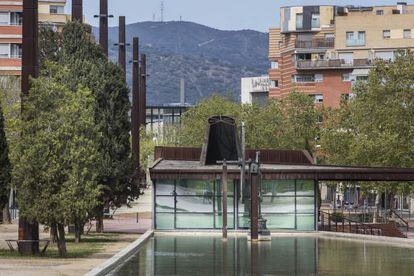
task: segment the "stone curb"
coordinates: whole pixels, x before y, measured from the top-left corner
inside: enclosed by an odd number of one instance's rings
[[[345,233],[335,232],[326,232],[320,231],[318,233],[320,237],[333,238],[339,238],[352,240],[357,241],[380,243],[385,243],[391,245],[409,247],[414,247],[414,239],[410,239],[394,237],[379,236],[369,235],[365,235]]]
[[[125,261],[130,257],[137,252],[137,251],[147,240],[153,236],[153,230],[149,230],[146,232],[135,241],[123,249],[115,255],[103,263],[97,266],[87,273],[86,272],[85,276],[101,276],[107,274],[113,270],[121,263]]]

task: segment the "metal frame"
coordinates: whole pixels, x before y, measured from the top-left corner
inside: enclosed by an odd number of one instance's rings
[[[199,229],[212,230],[221,229],[216,226],[217,222],[218,215],[222,214],[223,212],[216,211],[216,200],[220,200],[222,197],[222,195],[216,195],[218,183],[216,178],[210,180],[213,187],[213,193],[211,206],[212,208],[212,212],[177,212],[177,198],[194,197],[203,197],[203,195],[177,195],[176,190],[177,185],[177,181],[183,180],[181,179],[174,180],[174,186],[173,195],[156,195],[156,188],[157,184],[155,180],[153,183],[153,193],[154,215],[154,228],[157,229],[157,214],[170,214],[174,216],[174,228],[171,230],[191,230],[195,228],[183,228],[177,227],[177,214],[198,214],[213,215],[213,228],[201,228]],[[174,202],[174,211],[168,212],[157,212],[156,206],[158,197],[173,198]],[[236,191],[237,187],[235,186],[234,191],[232,196],[228,196],[228,198],[233,199],[233,203],[232,212],[227,214],[233,214],[233,227],[229,227],[229,229],[235,229],[236,211],[237,213],[236,204]],[[197,179],[185,179],[188,180],[199,180]],[[164,230],[163,228],[159,230]]]
[[[156,191],[157,181],[154,181],[153,185],[154,223],[154,229],[157,229],[156,219],[157,221],[157,214],[170,214],[174,216],[174,228],[169,230],[192,230],[198,228],[183,228],[177,227],[177,214],[208,214],[213,216],[213,228],[201,228],[199,229],[212,230],[221,229],[216,226],[217,222],[217,217],[221,213],[215,210],[215,202],[223,197],[221,195],[217,195],[218,181],[220,179],[192,179],[184,178],[188,180],[210,180],[213,185],[212,208],[213,208],[212,212],[177,212],[177,198],[194,197],[203,197],[203,195],[176,195],[177,182],[183,179],[168,179],[174,182],[174,195],[157,195]],[[317,193],[315,183],[314,186],[314,195],[297,195],[298,188],[296,179],[293,183],[295,191],[294,196],[262,196],[268,198],[294,198],[294,212],[286,213],[262,213],[266,219],[266,215],[294,215],[294,228],[270,228],[270,230],[283,230],[298,231],[297,226],[297,221],[298,215],[314,215],[314,226],[313,230],[317,230],[317,199],[316,197]],[[237,230],[245,230],[250,228],[248,227],[240,227],[240,214],[245,212],[239,212],[240,203],[237,196],[240,191],[242,200],[243,194],[239,189],[239,185],[233,181],[229,181],[233,187],[233,195],[227,198],[233,200],[233,211],[227,214],[233,214],[233,225],[228,229]],[[300,212],[297,211],[297,198],[314,198],[314,210],[313,214]],[[158,197],[172,198],[174,201],[174,211],[168,212],[157,212],[156,206]],[[250,199],[250,193],[248,197],[244,196],[244,198]],[[168,230],[166,229],[158,229],[161,230]]]

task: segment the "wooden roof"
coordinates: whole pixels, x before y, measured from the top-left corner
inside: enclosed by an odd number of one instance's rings
[[[272,180],[286,180],[299,179],[303,180],[332,181],[414,181],[414,169],[410,168],[392,168],[370,167],[335,166],[325,165],[316,165],[311,162],[312,158],[307,158],[306,154],[302,153],[303,159],[299,157],[294,158],[287,152],[274,150],[272,155],[270,150],[267,160],[273,160],[272,164],[262,159],[261,170],[263,179]],[[157,160],[150,170],[151,178],[155,180],[160,179],[213,179],[221,178],[222,166],[218,165],[212,165],[206,166],[201,164],[197,157],[201,150],[194,148],[187,148],[184,150],[175,150],[171,148],[158,148],[156,151]],[[240,177],[240,167],[236,165],[228,165],[228,173],[230,178],[237,179]],[[298,154],[302,151],[293,151],[293,154]],[[298,160],[304,163],[295,164]]]

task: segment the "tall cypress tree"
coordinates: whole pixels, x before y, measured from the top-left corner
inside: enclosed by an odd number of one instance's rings
[[[139,190],[132,181],[133,166],[131,160],[130,132],[131,126],[129,114],[130,107],[129,92],[122,70],[115,64],[107,60],[99,45],[93,42],[89,27],[79,22],[70,22],[65,25],[61,36],[54,36],[46,32],[48,42],[42,55],[46,59],[56,60],[61,64],[65,64],[70,71],[70,77],[66,82],[74,92],[80,87],[85,87],[92,91],[95,101],[94,118],[102,134],[99,144],[99,148],[104,160],[104,168],[100,173],[98,178],[104,189],[103,204],[111,203],[117,206],[127,203],[129,199],[138,197]],[[55,44],[60,46],[57,55],[53,50],[49,53],[47,49],[57,49],[49,44],[51,36],[56,40]]]
[[[9,195],[10,191],[11,171],[11,165],[9,160],[8,151],[8,147],[5,134],[4,127],[4,119],[0,102],[0,213],[5,208],[8,203]]]

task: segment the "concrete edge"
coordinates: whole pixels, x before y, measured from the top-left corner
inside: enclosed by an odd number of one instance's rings
[[[99,276],[107,274],[113,270],[121,263],[125,261],[130,257],[137,252],[140,247],[150,238],[153,236],[154,232],[153,230],[149,230],[146,232],[135,241],[123,249],[112,257],[101,264],[97,266],[84,275],[87,276]]]
[[[412,239],[393,237],[382,236],[366,235],[354,234],[348,233],[332,232],[328,232],[320,231],[318,233],[320,237],[331,238],[338,238],[356,241],[365,242],[381,243],[384,244],[384,243],[401,247],[414,247],[414,240]]]

